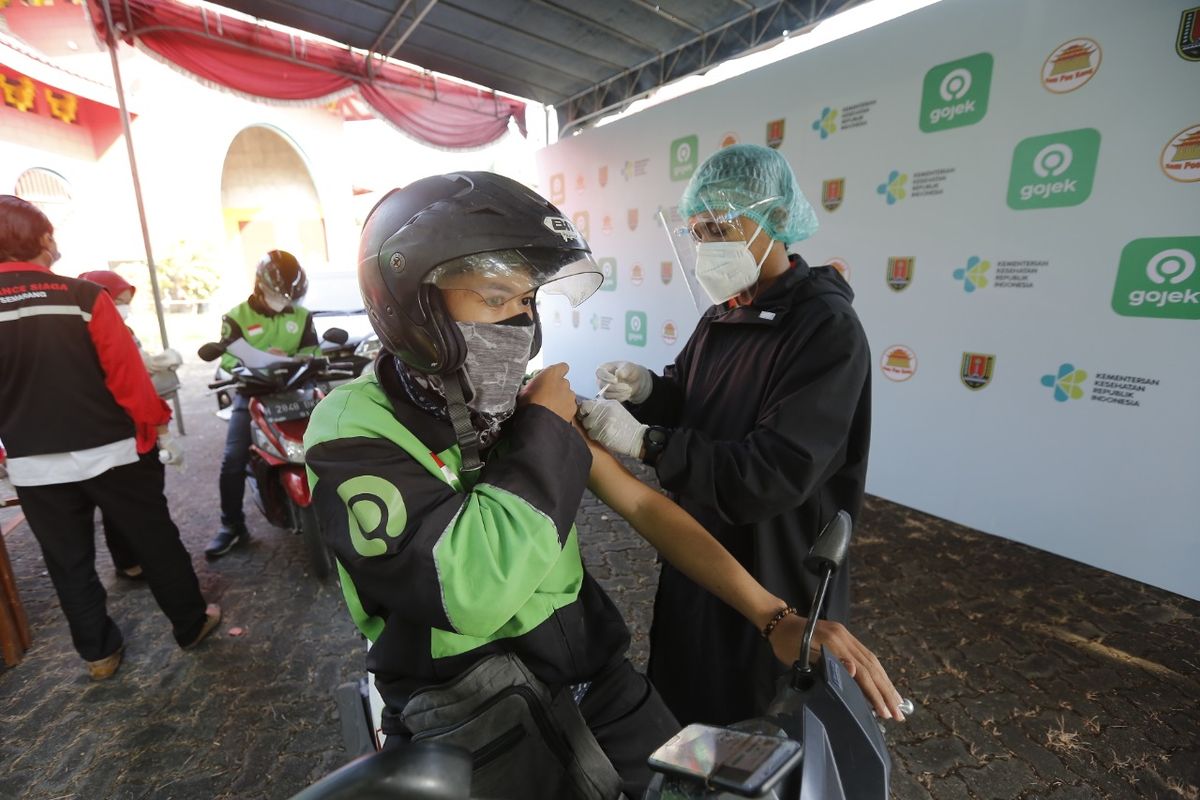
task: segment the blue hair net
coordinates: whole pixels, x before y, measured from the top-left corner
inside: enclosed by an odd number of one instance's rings
[[[799,187],[789,163],[778,151],[761,145],[739,144],[723,148],[707,158],[692,177],[682,196],[679,208],[685,218],[706,212],[723,212],[732,217],[745,216],[760,224],[772,239],[789,244],[807,239],[820,227],[815,212]]]

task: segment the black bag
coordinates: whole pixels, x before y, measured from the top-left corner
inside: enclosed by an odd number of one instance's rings
[[[400,715],[414,741],[432,741],[460,746],[471,753],[473,765],[471,797],[498,800],[612,800],[622,796],[620,778],[592,735],[569,692],[564,689],[553,694],[515,655],[506,654],[487,657],[450,682],[414,692]]]

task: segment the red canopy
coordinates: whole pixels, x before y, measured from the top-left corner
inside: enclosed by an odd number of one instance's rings
[[[116,39],[135,44],[206,82],[247,96],[285,102],[318,102],[355,94],[377,115],[411,136],[438,147],[454,149],[481,147],[504,135],[511,117],[525,135],[525,103],[492,92],[413,70],[376,58],[369,65],[365,55],[344,47],[299,36],[208,9],[171,0],[127,0],[111,3]],[[88,10],[101,39],[107,41],[104,5],[98,0],[88,0]]]

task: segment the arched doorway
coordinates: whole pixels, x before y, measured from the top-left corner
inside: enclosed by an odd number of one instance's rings
[[[275,129],[265,126],[251,126],[234,136],[226,155],[222,175],[222,202],[226,236],[233,252],[239,253],[246,270],[247,282],[252,281],[253,269],[264,253],[272,249],[283,249],[293,253],[309,269],[328,263],[328,252],[323,211],[311,174],[300,152],[291,140]]]

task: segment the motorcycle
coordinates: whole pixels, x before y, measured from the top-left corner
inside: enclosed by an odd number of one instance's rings
[[[651,754],[648,765],[656,773],[641,800],[734,800],[739,797],[778,800],[888,800],[891,763],[884,739],[885,731],[861,690],[838,658],[824,649],[814,664],[801,656],[779,681],[774,699],[763,716],[726,726],[690,725]],[[361,798],[417,800],[470,800],[472,754],[463,749],[438,743],[416,742],[397,749],[364,755],[294,796],[291,800],[347,800]],[[822,532],[804,562],[805,568],[821,579],[811,606],[800,652],[807,655],[832,577],[845,563],[852,527],[849,515],[841,510]],[[372,710],[361,690],[346,691],[337,697],[348,751],[359,752],[377,742],[366,722]],[[900,708],[906,716],[914,712],[913,702],[904,699]]]
[[[278,358],[254,349],[241,340],[224,344],[206,343],[197,352],[204,361],[212,361],[227,353],[238,359],[242,364],[233,368],[228,377],[208,384],[210,390],[219,391],[233,388],[250,398],[248,408],[251,420],[251,449],[246,478],[252,496],[261,513],[271,524],[303,536],[313,571],[318,579],[324,580],[332,571],[332,558],[320,532],[305,469],[303,439],[311,412],[330,390],[332,382],[355,378],[363,367],[356,361],[333,362],[324,357],[306,358]],[[324,332],[325,340],[336,344],[345,344],[345,332],[334,328]]]

